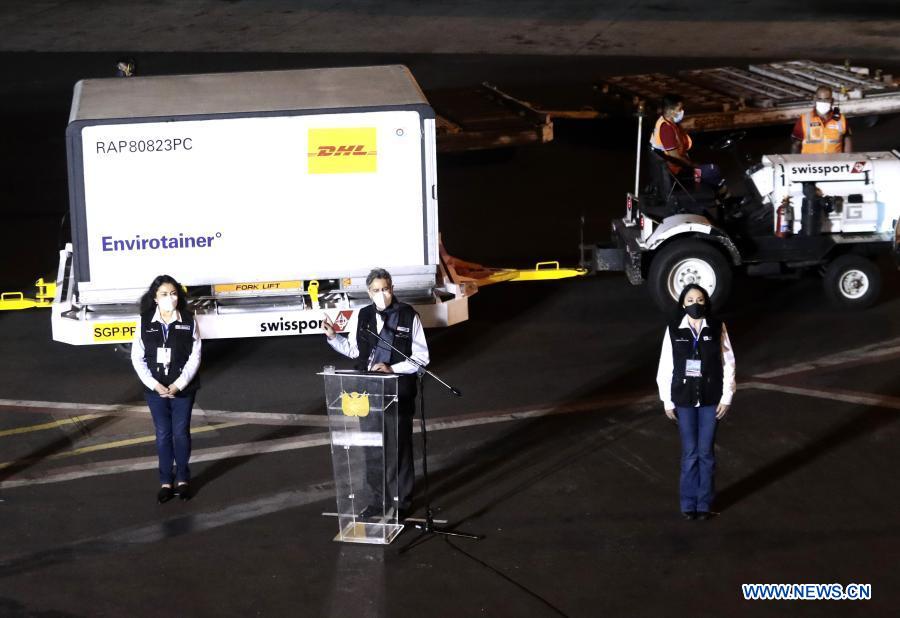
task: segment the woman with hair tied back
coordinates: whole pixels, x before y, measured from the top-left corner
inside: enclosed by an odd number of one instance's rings
[[[715,451],[714,444],[718,421],[724,418],[730,407],[735,389],[735,357],[725,324],[713,316],[709,295],[703,287],[689,283],[681,292],[676,313],[668,327],[663,340],[657,375],[657,383],[666,416],[678,425],[681,441],[680,501],[682,516],[689,520],[710,518],[714,494]]]
[[[159,476],[160,488],[156,497],[159,503],[167,502],[177,495],[183,501],[191,498],[189,461],[191,450],[190,422],[195,393],[198,386],[197,374],[201,358],[201,341],[193,315],[188,309],[180,284],[172,276],[160,275],[155,278],[140,300],[140,327],[136,332],[131,351],[132,364],[145,389],[145,395],[154,423],[159,464]]]

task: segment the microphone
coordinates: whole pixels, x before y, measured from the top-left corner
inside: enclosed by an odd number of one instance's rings
[[[363,331],[376,338],[375,339],[380,342],[383,343],[393,350],[399,353],[418,367],[418,371],[423,374],[426,373],[434,378],[450,390],[454,396],[462,397],[462,394],[460,390],[448,384],[427,370],[417,362],[404,354],[398,350],[392,345],[383,339],[380,335],[373,331],[370,327],[366,326]]]
[[[370,337],[374,341],[375,347],[379,347],[379,344],[386,344],[386,343],[381,336],[370,328],[366,327],[364,330]]]

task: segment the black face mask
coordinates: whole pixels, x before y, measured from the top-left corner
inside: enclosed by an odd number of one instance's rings
[[[694,319],[698,319],[702,318],[706,316],[707,312],[706,306],[703,304],[695,303],[690,305],[685,308],[685,313],[690,317]]]

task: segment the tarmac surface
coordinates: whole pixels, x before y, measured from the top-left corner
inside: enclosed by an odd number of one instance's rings
[[[300,4],[283,0],[182,0],[178,2],[90,0],[6,0],[0,18],[0,49],[11,51],[131,51],[345,53],[491,54],[577,56],[666,56],[682,58],[707,58],[712,55],[751,57],[850,57],[896,61],[900,57],[895,36],[900,22],[894,0],[867,0],[851,3],[835,0],[737,0],[721,4],[700,1],[532,0],[445,0],[437,2],[402,0],[309,0]]]
[[[895,560],[900,551],[900,515],[895,468],[900,452],[900,272],[885,260],[883,296],[873,309],[848,314],[828,306],[817,277],[783,281],[736,278],[732,299],[723,312],[736,350],[739,392],[717,438],[717,517],[707,522],[682,522],[677,509],[678,436],[655,397],[655,370],[665,322],[645,291],[615,274],[556,282],[497,285],[471,299],[469,322],[428,333],[434,371],[464,392],[457,400],[428,385],[430,471],[436,515],[462,530],[486,535],[482,541],[432,539],[400,555],[415,529],[387,548],[336,545],[332,481],[318,372],[323,364],[343,364],[318,337],[207,341],[195,418],[193,472],[198,494],[191,502],[157,505],[152,427],[127,357],[108,347],[75,348],[51,341],[47,312],[0,312],[0,615],[5,616],[526,616],[893,615],[900,600]],[[579,215],[586,214],[585,238],[603,238],[632,180],[633,136],[628,126],[559,123],[554,143],[511,151],[444,157],[439,162],[441,231],[451,254],[495,266],[524,266],[546,258],[575,262]],[[3,105],[12,121],[3,160],[3,290],[27,284],[36,274],[55,273],[58,221],[66,205],[63,129],[73,79],[108,71],[110,54],[6,54]],[[447,56],[404,56],[425,85],[478,83],[485,73],[543,79],[566,64],[557,59]],[[152,54],[137,58],[150,72],[322,65],[329,56]],[[871,583],[871,601],[744,601],[741,583]],[[888,117],[872,128],[856,127],[857,149],[896,148],[900,117]],[[753,132],[746,141],[749,152],[786,152],[788,127]],[[585,66],[598,73],[622,72],[623,61],[599,58]],[[672,68],[671,60],[624,61],[645,70]],[[358,64],[385,56],[331,56],[332,64]],[[700,153],[713,137],[699,138]]]

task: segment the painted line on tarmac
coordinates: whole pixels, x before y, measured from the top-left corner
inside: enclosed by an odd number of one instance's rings
[[[551,405],[537,408],[520,408],[497,411],[488,411],[432,420],[428,421],[428,431],[462,428],[495,423],[530,419],[565,414],[584,412],[594,410],[619,407],[626,407],[649,404],[660,401],[657,395],[634,395],[602,399],[598,399],[555,406]],[[417,420],[414,430],[418,432],[420,428]]]
[[[68,412],[83,412],[100,416],[117,416],[150,418],[149,410],[146,405],[120,404],[111,405],[105,404],[41,401],[28,400],[0,399],[0,411],[24,412],[44,414],[64,414]],[[318,427],[329,427],[326,415],[241,411],[210,410],[195,406],[192,411],[192,418],[213,422],[223,421],[240,423],[285,426],[292,425]]]
[[[429,423],[429,431],[441,431],[603,409],[655,404],[659,401],[657,395],[645,395],[596,400],[566,405],[516,409],[500,411],[488,411],[444,419],[435,419]],[[156,456],[93,463],[18,476],[14,479],[0,482],[0,489],[4,489],[28,485],[62,482],[84,478],[149,469],[154,469],[158,464]],[[306,436],[237,444],[198,450],[192,454],[191,462],[201,462],[295,450],[330,445],[330,438],[326,432]],[[900,409],[900,399],[864,393],[846,392],[796,387],[761,381],[753,381],[741,384],[741,390],[755,389],[892,409]],[[420,431],[417,424],[414,431]]]
[[[824,368],[830,368],[852,364],[861,364],[885,360],[895,356],[900,356],[900,338],[897,338],[821,357],[814,360],[799,363],[764,373],[755,374],[753,378],[768,379],[782,377]]]
[[[103,415],[89,414],[88,415],[74,416],[69,418],[41,424],[19,427],[0,431],[0,437],[10,436],[58,428],[62,426],[79,423],[85,421],[99,418]]]
[[[833,367],[856,363],[874,362],[900,355],[900,337],[829,355],[810,361],[806,361],[764,373],[754,374],[753,378],[764,380],[802,373],[817,369]],[[81,403],[7,399],[0,399],[0,411],[27,412],[46,414],[73,412],[84,412],[80,418],[95,418],[103,416],[150,417],[147,405]],[[285,426],[305,426],[325,428],[329,426],[327,416],[320,414],[309,414],[247,411],[207,410],[196,406],[192,413],[193,417],[212,422],[222,421],[238,423]],[[565,413],[565,408],[548,407],[544,408],[520,410],[516,418],[527,418],[531,415],[545,415],[550,411],[557,413]],[[460,420],[485,416],[482,412],[466,417],[454,417]],[[0,437],[8,434],[18,433],[18,429],[0,431]],[[596,404],[591,402],[586,404],[574,404],[578,406],[592,406]],[[72,420],[61,420],[55,422],[66,424]],[[49,429],[53,423],[42,425]],[[748,384],[741,384],[744,389]]]
[[[891,409],[900,410],[900,398],[854,391],[809,388],[785,385],[772,382],[749,382],[741,385],[741,390],[754,389],[796,395],[854,404]]]
[[[88,453],[124,447],[147,443],[155,441],[155,435],[143,436],[87,446],[60,453],[51,454],[44,457],[32,459],[22,459],[5,462],[0,462],[0,470],[21,465],[37,463],[41,461],[67,458],[83,454]],[[199,427],[191,428],[191,435],[199,433],[241,425],[240,423],[224,423],[215,425],[208,425]]]
[[[15,479],[0,483],[0,489],[30,485],[60,482],[99,476],[158,468],[158,457],[152,456],[82,464],[48,471],[17,475]],[[326,433],[319,433],[308,436],[276,439],[201,449],[192,452],[190,463],[195,463],[242,457],[330,445],[330,436]]]
[[[655,396],[615,397],[610,399],[581,402],[575,404],[534,408],[509,409],[502,411],[488,411],[446,419],[435,419],[428,424],[429,432],[440,431],[537,418],[611,408],[644,405],[658,400]],[[40,472],[24,472],[10,480],[0,482],[0,490],[30,485],[70,481],[85,478],[143,470],[154,469],[159,465],[156,456],[90,463]],[[191,463],[196,463],[331,445],[329,433],[318,433],[306,436],[251,442],[197,450],[192,453]],[[413,430],[418,433],[420,429],[417,424]]]

